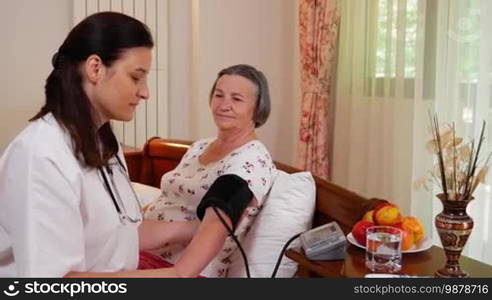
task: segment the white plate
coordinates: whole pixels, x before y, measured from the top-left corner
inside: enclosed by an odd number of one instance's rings
[[[432,246],[432,241],[429,237],[425,237],[425,238],[416,245],[415,245],[411,248],[407,250],[402,251],[402,253],[412,253],[424,251],[428,249]],[[351,232],[347,236],[347,240],[352,244],[365,250],[365,246],[362,245],[357,242],[353,236]]]

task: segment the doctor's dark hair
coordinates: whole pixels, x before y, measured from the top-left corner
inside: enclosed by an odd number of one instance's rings
[[[52,62],[54,68],[46,80],[45,89],[46,102],[39,112],[33,117],[31,121],[41,118],[51,112],[60,125],[67,130],[72,140],[76,156],[89,167],[98,167],[104,165],[118,150],[118,143],[108,121],[99,130],[94,119],[94,110],[82,86],[81,66],[89,56],[94,54],[99,56],[105,66],[109,67],[120,58],[124,51],[136,47],[153,48],[153,40],[149,30],[144,24],[137,20],[124,14],[112,12],[102,12],[87,17],[72,29],[58,51],[53,57]]]
[[[216,85],[219,79],[224,75],[236,75],[241,76],[249,80],[256,86],[257,90],[257,99],[255,110],[253,116],[253,120],[255,123],[255,128],[262,126],[267,120],[270,114],[270,95],[269,90],[268,83],[266,78],[262,72],[249,65],[243,64],[239,64],[224,69],[219,72],[210,92],[209,101],[211,101],[215,91]]]

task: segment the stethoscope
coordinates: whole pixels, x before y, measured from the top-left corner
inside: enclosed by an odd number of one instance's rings
[[[126,168],[125,167],[118,155],[115,155],[119,166],[122,170],[122,174],[128,183],[129,187],[133,194],[135,200],[138,206],[138,217],[133,217],[129,216],[123,204],[122,199],[119,193],[114,180],[113,175],[113,171],[107,164],[104,167],[109,175],[110,179],[109,181],[107,177],[102,166],[98,168],[102,176],[104,183],[106,189],[110,195],[111,198],[117,212],[120,220],[122,224],[126,224],[126,222],[134,223],[138,223],[142,221],[141,213],[142,209],[141,205],[128,177]],[[111,188],[111,184],[113,186],[114,192]]]

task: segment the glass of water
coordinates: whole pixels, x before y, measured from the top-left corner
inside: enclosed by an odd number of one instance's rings
[[[401,270],[402,262],[402,254],[401,250],[402,238],[402,231],[398,228],[387,226],[373,226],[366,229],[366,266],[374,272],[383,273],[393,273]]]

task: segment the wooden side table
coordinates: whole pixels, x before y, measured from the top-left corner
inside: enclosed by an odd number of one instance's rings
[[[302,251],[290,249],[286,251],[286,256],[295,261],[299,264],[298,277],[332,277],[353,278],[364,277],[367,273],[372,273],[365,265],[365,250],[352,245],[348,245],[347,252],[344,260],[327,261],[327,260],[312,261],[307,258]],[[403,254],[402,263],[402,270],[398,273],[414,276],[433,276],[434,272],[445,265],[445,260],[444,249],[434,246],[425,251],[414,253],[407,253]],[[471,275],[469,277],[492,277],[492,266],[464,256],[460,258],[460,266]]]

